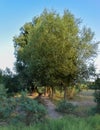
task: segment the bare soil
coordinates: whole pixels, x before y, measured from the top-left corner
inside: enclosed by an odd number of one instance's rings
[[[96,104],[94,100],[94,96],[93,95],[94,91],[88,90],[89,91],[85,90],[81,92],[77,95],[76,99],[68,101],[70,102],[74,105],[77,106],[76,113],[75,114],[79,116],[87,116],[89,110],[94,107],[96,106]],[[47,109],[48,115],[49,117],[54,118],[59,118],[63,116],[55,110],[56,108],[55,104],[47,97],[41,97],[44,102],[45,105]]]
[[[48,116],[51,118],[56,118],[54,119],[59,118],[61,118],[63,116],[55,110],[56,108],[55,104],[53,104],[53,102],[47,97],[41,97],[44,102],[45,105],[47,109]]]

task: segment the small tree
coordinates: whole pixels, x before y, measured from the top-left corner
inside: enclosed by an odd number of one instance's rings
[[[5,71],[2,71],[2,82],[7,90],[7,93],[11,94],[12,93],[18,92],[20,90],[19,85],[18,79],[18,75],[12,73],[10,69],[8,68],[6,68]]]
[[[95,81],[95,90],[96,90],[94,95],[95,97],[95,102],[97,103],[96,110],[97,113],[100,113],[100,79],[98,75],[97,78]]]

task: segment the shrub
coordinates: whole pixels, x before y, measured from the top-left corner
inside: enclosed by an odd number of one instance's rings
[[[61,112],[62,113],[73,113],[74,109],[76,108],[73,104],[68,102],[65,100],[61,101],[60,101],[57,106],[57,111]]]
[[[95,109],[96,113],[100,113],[100,90],[96,91],[94,95],[95,97],[95,101],[97,104]]]
[[[7,97],[7,90],[2,83],[1,85],[0,83],[0,100],[1,100],[6,97]]]
[[[28,125],[44,121],[45,117],[46,111],[45,107],[41,104],[40,104],[36,101],[27,97],[25,96],[27,95],[22,94],[22,96],[20,97],[15,98],[13,97],[8,98],[4,96],[1,94],[3,98],[3,102],[1,99],[0,102],[0,120],[1,120],[5,121],[9,123],[18,124],[20,122],[24,123],[24,124]]]
[[[27,126],[28,125],[44,121],[45,118],[46,110],[42,104],[40,104],[35,100],[31,99],[27,97],[22,97],[24,96],[21,97],[17,100],[19,100],[18,110],[19,108],[18,112],[19,110],[19,117],[20,121],[24,122]]]
[[[7,90],[5,89],[4,85],[1,84],[0,87],[0,120],[4,120],[5,118],[9,117],[10,111],[11,106],[10,108],[11,103],[10,105],[9,102],[7,98],[7,93],[6,95]]]

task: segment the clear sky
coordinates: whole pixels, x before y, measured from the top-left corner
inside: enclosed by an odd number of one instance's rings
[[[81,18],[83,20],[83,24],[86,25],[92,29],[95,33],[95,40],[100,41],[100,0],[0,0],[0,68],[2,69],[6,69],[4,68],[9,67],[11,70],[13,67],[13,65],[15,61],[14,55],[13,38],[14,36],[19,34],[20,33],[19,29],[27,22],[30,22],[34,16],[41,14],[44,9],[45,8],[50,9],[48,10],[53,9],[55,10],[59,13],[63,13],[64,9],[69,9],[77,18]],[[97,68],[100,70],[100,62],[99,64],[100,58],[100,52],[95,62]],[[100,47],[99,45],[99,49],[100,51]]]

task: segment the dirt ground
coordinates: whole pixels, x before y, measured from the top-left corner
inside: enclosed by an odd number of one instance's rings
[[[44,102],[46,106],[48,115],[50,118],[59,118],[63,116],[55,110],[56,108],[55,104],[47,97],[42,97],[42,99]]]
[[[93,93],[94,95],[94,90],[84,90],[82,91],[78,94],[76,96],[73,100],[69,100],[69,102],[76,106],[77,106],[77,108],[75,112],[75,115],[80,116],[87,116],[91,108],[95,107],[96,106],[96,102],[95,104]],[[45,107],[46,105],[48,116],[51,118],[59,118],[63,116],[55,110],[56,108],[56,106],[53,101],[52,101],[47,97],[42,96],[41,99],[42,97],[42,102],[43,100]],[[33,98],[37,96],[37,94],[32,94],[34,95],[29,97],[32,98]]]
[[[75,112],[76,115],[79,116],[87,116],[89,112],[89,110],[95,106],[96,106],[96,103],[94,101],[94,96],[93,95],[94,91],[92,90],[85,90],[81,92],[74,98],[76,99],[68,101],[70,102],[74,105],[78,107],[77,108]],[[55,110],[56,106],[48,97],[42,97],[42,99],[44,102],[44,103],[46,106],[48,114],[49,117],[54,118],[59,118],[63,116]]]
[[[84,106],[85,108],[85,106],[90,107],[97,105],[96,104],[94,100],[94,95],[93,97],[94,91],[92,90],[84,90],[78,94],[72,102],[71,100],[72,103],[80,106]]]

